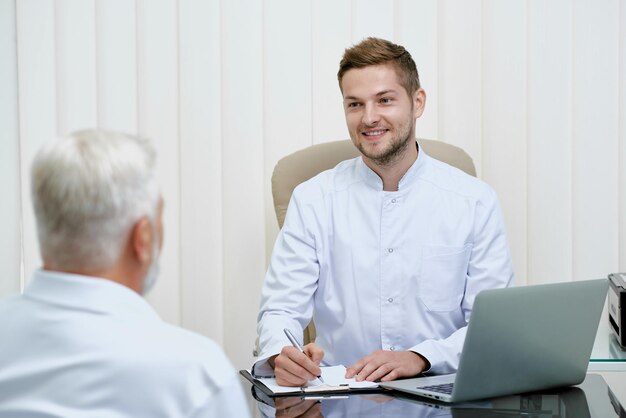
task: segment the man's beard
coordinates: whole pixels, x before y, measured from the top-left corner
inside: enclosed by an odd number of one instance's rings
[[[391,140],[387,149],[378,154],[371,153],[366,150],[362,142],[354,141],[358,150],[367,158],[380,167],[388,166],[401,159],[403,155],[407,152],[409,144],[415,141],[414,135],[412,135],[411,123],[410,122],[405,125],[401,126],[395,138]]]

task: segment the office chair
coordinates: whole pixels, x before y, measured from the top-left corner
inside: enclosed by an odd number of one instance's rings
[[[295,152],[279,160],[274,169],[271,180],[272,184],[272,190],[275,212],[279,228],[282,228],[290,199],[293,191],[297,185],[313,177],[321,172],[335,167],[339,162],[359,156],[359,152],[350,140],[341,140],[314,145]],[[462,149],[453,145],[434,140],[418,139],[419,148],[432,157],[460,169],[470,175],[476,176],[476,171],[472,158]],[[304,332],[304,344],[315,341],[316,331],[312,320]]]

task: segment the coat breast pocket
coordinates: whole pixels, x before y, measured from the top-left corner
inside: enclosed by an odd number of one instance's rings
[[[419,297],[428,310],[436,312],[448,312],[458,309],[464,295],[468,266],[472,245],[466,244],[462,246],[422,246],[421,272],[418,279],[418,285]]]

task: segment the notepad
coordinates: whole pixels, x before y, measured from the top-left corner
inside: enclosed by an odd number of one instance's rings
[[[324,383],[320,382],[319,379],[315,379],[302,388],[298,387],[289,387],[278,385],[275,378],[255,378],[251,376],[250,371],[243,369],[240,373],[253,383],[263,389],[260,385],[264,386],[270,396],[300,394],[330,393],[337,392],[349,392],[355,390],[379,389],[378,383],[364,381],[358,382],[353,378],[345,379],[346,367],[342,365],[335,366],[321,367],[321,375]]]

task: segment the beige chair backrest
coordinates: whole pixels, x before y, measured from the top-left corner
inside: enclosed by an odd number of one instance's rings
[[[360,153],[354,146],[351,140],[341,140],[311,146],[293,153],[279,160],[275,167],[272,177],[272,193],[274,202],[275,212],[279,227],[282,228],[288,206],[292,193],[296,186],[320,173],[337,165],[341,161],[357,157]],[[435,140],[418,139],[419,146],[430,156],[458,168],[471,175],[476,177],[476,171],[471,157],[461,148]],[[315,340],[315,329],[312,321],[304,332],[304,344]]]
[[[341,161],[357,157],[359,153],[350,140],[342,140],[314,145],[295,152],[279,160],[274,169],[272,177],[272,192],[275,210],[279,228],[282,228],[289,201],[292,193],[296,186],[322,172],[336,166]],[[476,171],[471,157],[462,149],[453,145],[434,140],[418,139],[419,145],[427,154],[436,159],[458,168],[471,175],[476,177]]]

